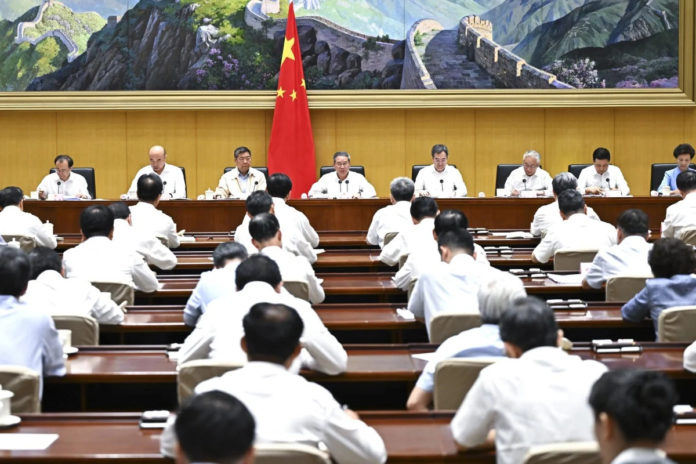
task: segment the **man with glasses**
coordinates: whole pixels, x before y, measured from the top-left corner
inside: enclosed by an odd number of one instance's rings
[[[262,172],[251,167],[251,161],[252,157],[250,149],[244,146],[240,146],[234,150],[234,155],[236,167],[223,175],[220,179],[219,184],[215,192],[215,198],[246,199],[253,191],[262,191],[266,189],[266,178]]]
[[[504,191],[504,196],[550,196],[552,193],[552,179],[548,172],[540,168],[541,155],[537,151],[529,150],[523,154],[523,165],[512,171],[505,182]]]
[[[356,172],[350,171],[350,155],[346,152],[336,152],[333,156],[334,167],[335,171],[323,175],[317,182],[312,185],[308,195],[311,198],[371,198],[376,197],[376,192],[373,186],[368,182],[364,176]]]
[[[45,200],[51,195],[62,195],[65,197],[69,197],[85,199],[91,199],[87,186],[87,180],[81,175],[76,173],[72,173],[73,160],[69,155],[61,154],[54,159],[54,163],[57,171],[45,176],[37,188],[40,198]]]
[[[417,196],[428,196],[439,198],[466,197],[467,193],[467,189],[460,172],[454,167],[448,164],[448,149],[445,145],[437,144],[432,147],[431,152],[433,161],[433,165],[421,169],[415,179],[415,188]]]

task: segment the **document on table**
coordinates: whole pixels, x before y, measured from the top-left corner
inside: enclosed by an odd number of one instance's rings
[[[24,433],[2,433],[0,436],[0,450],[7,451],[35,451],[47,449],[59,436],[58,434],[46,434]]]
[[[583,274],[571,274],[565,275],[548,273],[547,276],[549,279],[557,283],[571,285],[581,285],[583,278]]]

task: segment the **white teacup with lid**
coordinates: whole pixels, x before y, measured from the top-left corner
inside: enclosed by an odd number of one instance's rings
[[[15,393],[7,390],[2,390],[2,386],[0,384],[0,427],[7,427],[12,426],[18,424],[21,420],[20,418],[11,414],[11,400]]]

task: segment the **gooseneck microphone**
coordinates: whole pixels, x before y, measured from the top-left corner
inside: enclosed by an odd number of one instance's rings
[[[342,192],[342,188],[343,180],[339,179],[338,181],[339,185],[339,192]]]
[[[441,185],[441,191],[444,191],[444,179],[440,179],[439,181]]]
[[[349,179],[345,179],[346,189],[346,193],[350,192],[349,191]]]
[[[522,189],[527,190],[527,180],[528,179],[524,178],[522,180],[524,188]]]
[[[252,190],[252,191],[256,191],[255,190],[259,183],[260,182],[256,181],[254,182],[254,186]]]

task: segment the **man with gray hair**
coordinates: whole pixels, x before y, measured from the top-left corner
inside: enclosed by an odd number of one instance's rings
[[[333,164],[335,172],[324,174],[317,182],[312,185],[308,194],[309,198],[372,198],[377,196],[375,189],[366,179],[362,174],[350,171],[351,156],[346,152],[336,152],[333,156]]]
[[[478,300],[482,325],[462,332],[449,338],[441,344],[426,365],[408,399],[406,407],[410,410],[427,410],[433,398],[434,382],[434,374],[438,363],[449,358],[456,358],[490,356],[505,356],[504,346],[499,334],[498,322],[502,313],[508,309],[516,299],[527,297],[522,281],[517,277],[509,273],[491,269],[488,279],[478,288]]]
[[[412,180],[405,177],[398,177],[393,180],[390,185],[390,195],[391,205],[382,208],[375,213],[367,233],[367,243],[374,245],[384,246],[385,237],[388,233],[395,232],[399,232],[411,226],[412,222],[410,212],[410,207],[414,194],[414,184]]]
[[[264,174],[260,171],[251,167],[251,163],[252,157],[250,149],[244,146],[240,146],[234,150],[235,168],[223,174],[220,179],[214,194],[215,198],[219,198],[246,199],[252,192],[266,190],[267,184]]]
[[[504,191],[504,196],[547,196],[551,195],[551,186],[552,180],[550,176],[547,172],[540,168],[541,156],[536,150],[529,150],[523,154],[523,165],[512,171],[505,182]]]

